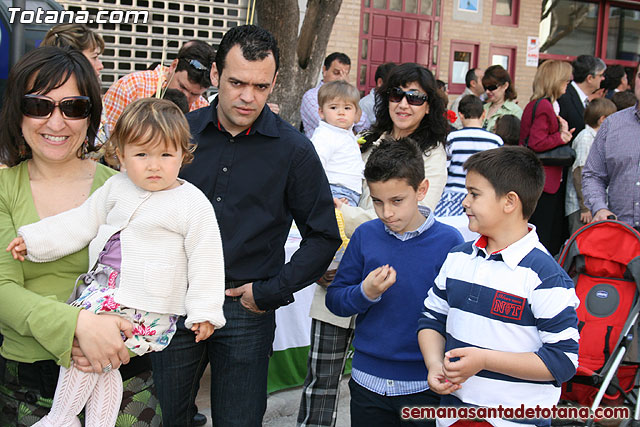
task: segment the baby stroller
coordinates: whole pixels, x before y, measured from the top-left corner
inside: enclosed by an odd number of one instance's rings
[[[591,414],[602,404],[610,406],[627,406],[633,408],[630,419],[623,421],[621,425],[640,426],[640,409],[638,395],[638,382],[640,374],[635,336],[640,308],[640,233],[625,223],[613,220],[604,220],[585,225],[575,232],[565,245],[559,256],[559,263],[574,280],[576,293],[581,302],[577,312],[580,332],[579,365],[576,375],[562,387],[561,399],[591,407]],[[594,419],[585,423],[592,426]]]

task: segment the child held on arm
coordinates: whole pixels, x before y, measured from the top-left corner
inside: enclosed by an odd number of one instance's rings
[[[533,212],[544,185],[544,171],[535,153],[524,147],[510,146],[475,154],[465,162],[467,195],[463,203],[469,222],[469,228],[481,235],[476,241],[465,243],[451,250],[425,301],[424,313],[419,322],[418,338],[429,373],[428,381],[432,390],[443,395],[441,406],[524,407],[550,407],[559,401],[561,384],[571,378],[576,370],[578,355],[578,321],[575,309],[579,302],[575,294],[573,282],[539,242],[535,228],[526,222]],[[508,420],[490,418],[477,425],[514,426],[525,424],[550,425],[550,420],[520,420],[516,423]],[[438,425],[475,425],[472,421],[464,423],[455,419],[438,419]]]
[[[615,104],[610,100],[606,98],[597,98],[590,102],[584,111],[585,128],[578,134],[573,142],[573,147],[576,152],[576,158],[571,168],[571,172],[568,176],[565,203],[565,213],[568,218],[570,235],[586,224],[592,221],[592,215],[589,209],[585,206],[582,191],[582,170],[585,164],[590,150],[598,130],[605,118],[617,111]]]
[[[315,130],[311,140],[319,156],[328,179],[333,196],[339,199],[344,199],[352,206],[357,206],[362,192],[362,182],[364,165],[358,143],[353,131],[353,125],[358,122],[361,114],[359,103],[360,95],[357,89],[345,81],[339,80],[322,85],[318,92],[319,115],[321,119],[318,126]]]
[[[364,172],[378,219],[361,224],[353,234],[334,280],[327,290],[326,304],[331,311],[340,316],[357,315],[353,345],[355,350],[352,366],[352,375],[349,385],[351,392],[351,426],[435,425],[433,420],[405,421],[401,419],[401,408],[407,406],[438,406],[439,396],[430,390],[426,380],[427,373],[416,338],[416,326],[422,310],[422,303],[449,250],[463,241],[460,233],[453,227],[437,222],[429,209],[417,204],[425,197],[429,184],[424,177],[424,160],[420,150],[409,138],[395,141],[385,141],[373,150],[367,162]]]
[[[160,351],[168,345],[175,331],[178,317],[187,314],[185,324],[194,331],[196,341],[204,340],[225,323],[222,307],[224,300],[224,270],[221,240],[214,211],[209,201],[195,186],[177,178],[181,166],[192,159],[189,126],[183,114],[171,101],[149,98],[136,101],[127,107],[118,121],[107,146],[108,159],[117,156],[123,173],[113,176],[82,205],[74,209],[20,228],[16,239],[8,246],[16,259],[37,262],[49,262],[89,246],[91,270],[77,279],[88,286],[72,304],[99,314],[121,315],[133,324],[133,334],[126,337],[125,344],[131,352],[140,355],[152,351]],[[116,365],[104,360],[101,373],[84,372],[74,363],[69,369],[61,368],[52,409],[36,426],[80,426],[76,416],[86,404],[86,425],[111,427],[115,426],[122,393],[122,380]]]
[[[467,159],[476,152],[497,148],[503,145],[503,140],[497,135],[482,128],[482,124],[486,115],[482,101],[474,95],[465,95],[459,103],[458,111],[463,128],[449,133],[447,137],[447,152],[449,160],[447,180],[444,191],[434,212],[436,216],[447,216],[464,215],[464,210],[460,204],[466,195],[465,184],[465,173],[462,166]]]

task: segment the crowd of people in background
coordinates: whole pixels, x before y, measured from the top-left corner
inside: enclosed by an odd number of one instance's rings
[[[119,78],[101,97],[99,80],[104,40],[83,24],[62,24],[49,31],[40,48],[28,52],[12,69],[0,119],[4,128],[0,142],[0,242],[11,250],[0,257],[0,427],[81,425],[78,415],[84,407],[87,424],[111,426],[126,418],[140,425],[191,426],[205,423],[194,402],[206,364],[211,366],[211,409],[214,426],[260,426],[266,409],[268,364],[275,331],[275,310],[294,301],[293,292],[318,282],[311,308],[311,347],[297,421],[300,426],[335,426],[340,383],[351,344],[355,350],[350,384],[352,426],[399,425],[401,407],[445,405],[493,405],[530,401],[534,384],[544,384],[547,404],[559,398],[559,385],[574,374],[577,342],[575,293],[562,291],[570,280],[552,259],[573,232],[593,221],[615,217],[640,231],[639,126],[640,73],[631,79],[623,68],[583,54],[571,63],[547,59],[538,66],[529,100],[518,99],[511,74],[500,65],[467,70],[464,91],[449,104],[448,86],[423,65],[384,63],[374,72],[375,87],[364,97],[349,81],[351,58],[334,51],[324,59],[319,83],[301,95],[300,123],[288,124],[267,101],[278,79],[279,49],[270,32],[250,24],[228,30],[217,49],[199,39],[184,43],[168,67],[163,64]],[[502,327],[477,307],[462,306],[448,279],[483,285],[493,272],[502,283],[490,292],[500,293],[513,274],[505,265],[521,262],[525,255],[533,259],[525,274],[541,281],[540,268],[556,269],[560,281],[544,285],[557,296],[549,319],[528,319],[540,332],[549,321],[562,326],[564,350],[548,335],[538,350],[528,341],[490,363],[466,348],[494,349]],[[570,166],[543,166],[535,154],[569,144],[577,155]],[[299,250],[284,265],[284,243],[294,220],[302,238]],[[493,392],[473,395],[487,386],[480,370],[496,372],[509,397]],[[471,312],[489,332],[481,339],[461,329]],[[533,307],[544,303],[539,290],[521,288]],[[214,85],[218,94],[208,101],[204,94]],[[435,425],[434,420],[414,420],[411,425]],[[476,370],[460,367],[473,360]]]

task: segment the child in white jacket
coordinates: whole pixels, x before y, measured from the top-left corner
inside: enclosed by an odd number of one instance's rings
[[[123,337],[128,350],[138,355],[165,349],[175,332],[178,317],[187,314],[185,325],[194,331],[196,341],[204,340],[225,324],[222,306],[224,301],[224,266],[221,239],[213,207],[203,193],[191,184],[178,178],[179,169],[193,157],[188,124],[182,112],[170,101],[149,98],[134,101],[123,112],[107,145],[107,158],[117,158],[123,172],[111,178],[79,207],[22,227],[7,249],[21,262],[25,256],[32,262],[49,262],[80,250],[89,244],[90,271],[77,280],[88,286],[72,304],[97,314],[106,313],[123,316],[133,324],[133,330]],[[86,406],[86,425],[111,427],[115,425],[122,394],[122,380],[116,365],[102,360],[102,373],[85,373],[72,364],[68,370],[62,366],[51,412],[35,425],[42,426],[80,426],[76,415]]]

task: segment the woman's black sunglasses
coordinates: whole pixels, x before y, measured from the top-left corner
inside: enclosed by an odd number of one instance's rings
[[[28,94],[23,96],[21,106],[21,110],[24,115],[34,118],[48,118],[57,106],[60,110],[64,118],[74,120],[87,118],[90,114],[92,105],[89,97],[83,96],[77,96],[65,97],[59,101],[55,101],[47,96]]]
[[[389,102],[397,103],[401,102],[404,97],[406,97],[408,105],[419,106],[424,104],[427,100],[427,95],[417,92],[404,91],[400,88],[396,87],[389,90]]]
[[[499,87],[501,86],[497,85],[489,85],[491,86],[487,86],[486,85],[485,90],[493,92],[494,91]]]

